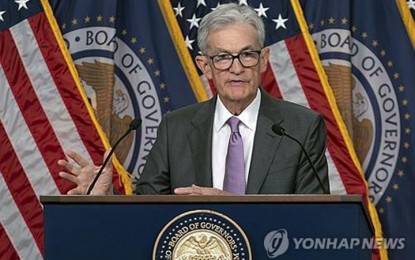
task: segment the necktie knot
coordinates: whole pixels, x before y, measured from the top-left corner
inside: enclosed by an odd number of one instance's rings
[[[231,128],[231,132],[234,133],[239,133],[239,125],[241,121],[236,117],[233,116],[229,118],[227,122],[230,126]]]

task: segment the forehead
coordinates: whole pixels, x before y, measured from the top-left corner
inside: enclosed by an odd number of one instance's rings
[[[214,51],[221,51],[238,52],[243,49],[250,48],[259,48],[258,43],[257,34],[253,26],[247,23],[234,23],[236,24],[227,25],[223,27],[217,29],[209,33],[207,44],[209,50]]]

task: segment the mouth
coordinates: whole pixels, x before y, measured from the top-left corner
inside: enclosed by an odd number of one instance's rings
[[[242,86],[248,83],[246,82],[248,81],[242,80],[229,80],[228,83],[231,86],[236,86],[234,87]]]

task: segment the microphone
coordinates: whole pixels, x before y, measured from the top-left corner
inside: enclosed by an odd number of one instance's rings
[[[142,121],[140,118],[136,118],[132,120],[129,125],[129,129],[125,132],[125,134],[120,137],[115,144],[111,149],[110,152],[106,158],[104,162],[101,166],[97,174],[94,178],[87,190],[86,195],[90,195],[90,194],[96,183],[101,174],[102,174],[103,170],[107,164],[113,153],[118,145],[131,131],[135,130],[141,126]]]
[[[309,156],[306,150],[300,141],[288,134],[285,129],[282,126],[275,124],[272,127],[272,131],[278,135],[281,136],[286,136],[290,139],[294,141],[299,144],[303,152],[312,168],[314,174],[318,181],[320,186],[324,193],[325,194],[329,194],[329,192],[323,184],[318,174],[316,169]]]

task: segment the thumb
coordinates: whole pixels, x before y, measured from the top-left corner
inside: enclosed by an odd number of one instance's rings
[[[105,152],[103,158],[103,164],[109,155],[112,149],[110,146]],[[111,157],[109,160],[112,160],[112,154]]]
[[[111,169],[112,165],[113,154],[112,153],[110,158],[108,158],[108,162],[105,166],[105,169],[103,170],[107,171]],[[112,149],[113,148],[109,147],[104,154],[103,159],[103,164],[107,159],[107,158],[109,155]]]

